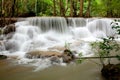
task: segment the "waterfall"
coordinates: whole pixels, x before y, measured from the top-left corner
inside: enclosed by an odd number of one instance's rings
[[[22,21],[20,20],[19,22],[15,23],[16,27],[16,31],[12,37],[13,38],[7,39],[9,40],[4,39],[4,43],[1,43],[0,41],[0,51],[4,54],[15,55],[15,56],[17,55],[21,58],[19,59],[21,63],[32,63],[34,62],[29,62],[34,60],[35,59],[31,60],[26,59],[25,54],[28,52],[33,51],[37,50],[35,51],[41,50],[42,52],[47,51],[47,52],[52,51],[56,51],[60,53],[64,51],[66,43],[70,44],[70,46],[68,46],[71,50],[76,52],[76,54],[74,55],[78,56],[80,52],[81,53],[85,56],[89,56],[94,54],[93,53],[91,50],[90,43],[91,41],[95,41],[103,37],[112,36],[115,34],[114,29],[113,31],[110,24],[112,20],[113,19],[96,19],[90,18],[92,19],[78,18],[72,18],[54,17],[29,17],[31,18],[27,18]],[[44,64],[42,65],[47,66],[51,63],[48,57],[48,60],[44,60],[41,59],[37,61],[36,60],[34,65],[42,66],[40,65]],[[48,61],[48,64],[47,62]]]
[[[81,27],[86,26],[87,22],[87,19],[81,18],[67,18],[67,22],[68,26],[75,27]]]
[[[30,24],[34,26],[39,26],[39,27],[43,33],[44,32],[45,32],[49,30],[54,30],[58,32],[62,33],[66,32],[68,28],[67,27],[66,19],[62,17],[39,17],[41,18],[37,17],[33,17],[35,18],[27,18],[26,21],[29,21]]]
[[[96,37],[101,37],[99,38],[110,36],[114,36],[115,34],[115,32],[112,28],[110,24],[111,24],[112,20],[113,19],[96,19],[92,21],[90,21],[87,25],[87,27],[91,33],[94,33],[92,34]]]
[[[11,39],[7,40],[6,44],[5,42],[6,50],[7,50],[11,52],[24,51],[24,52],[36,49],[43,49],[47,50],[47,49],[56,45],[60,45],[64,46],[65,42],[68,42],[73,43],[73,41],[82,40],[80,39],[84,40],[86,39],[87,41],[95,39],[110,36],[112,36],[116,33],[112,29],[110,25],[110,24],[112,20],[110,19],[95,19],[89,18],[91,19],[79,18],[72,18],[54,17],[29,17],[31,18],[27,18],[23,21],[17,22],[16,25],[16,31]]]

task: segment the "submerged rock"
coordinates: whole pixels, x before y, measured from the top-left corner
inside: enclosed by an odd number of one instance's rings
[[[7,56],[5,55],[0,55],[0,60],[5,59],[7,59]]]
[[[115,65],[113,64],[109,64],[103,67],[101,71],[102,72],[102,76],[106,78],[108,80],[120,80],[120,63]]]

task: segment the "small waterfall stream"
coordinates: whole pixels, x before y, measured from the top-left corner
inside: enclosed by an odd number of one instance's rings
[[[26,18],[25,21],[23,21],[15,23],[16,27],[16,31],[11,39],[5,40],[7,41],[1,44],[3,45],[0,45],[0,49],[2,54],[6,54],[10,56],[14,56],[14,55],[19,57],[19,63],[22,64],[26,64],[31,63],[35,66],[39,66],[40,67],[36,69],[42,69],[51,66],[51,61],[48,59],[27,59],[25,56],[27,52],[38,50],[47,51],[58,51],[56,52],[62,53],[62,50],[64,50],[65,46],[66,43],[70,43],[70,44],[69,48],[73,51],[77,52],[76,53],[75,55],[77,56],[79,55],[78,53],[81,53],[85,56],[89,56],[93,55],[93,52],[91,51],[90,42],[98,40],[103,37],[112,36],[114,35],[114,31],[111,28],[110,24],[112,20],[113,19],[95,19],[73,18],[66,18],[66,19],[62,17],[32,17],[30,18]],[[62,65],[66,65],[61,62],[58,64]],[[1,46],[5,45],[4,46],[4,47]],[[2,49],[3,48],[5,49]]]

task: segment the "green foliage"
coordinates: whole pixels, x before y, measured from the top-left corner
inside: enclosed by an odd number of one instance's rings
[[[83,53],[81,53],[83,52],[79,53],[79,60],[78,58],[77,63],[81,63],[85,60],[80,58],[84,57],[83,56]]]
[[[53,16],[54,9],[54,5],[53,0],[16,0],[16,3],[14,4],[15,6],[15,16],[21,14],[33,12],[38,16]],[[111,17],[120,17],[120,10],[119,12],[120,7],[119,4],[120,6],[119,0],[109,0],[111,1],[107,0],[91,0],[91,4],[90,8],[91,12],[90,11],[91,16],[99,16],[101,17],[108,16],[108,11],[110,15],[111,13]],[[4,16],[8,16],[7,17],[11,15],[12,11],[11,8],[13,4],[13,0],[0,0],[0,4],[3,5],[3,11],[5,11],[5,12]],[[71,4],[70,0],[68,0],[68,3],[67,0],[61,0],[62,2],[62,6],[63,4],[62,10],[65,9],[65,16],[70,16],[71,11],[70,6],[71,8]],[[79,14],[80,10],[80,0],[71,0],[75,3],[72,5],[76,5],[73,7],[76,8],[76,12],[78,16],[80,13]],[[60,0],[55,0],[56,4],[55,7],[56,5],[56,13],[57,15],[55,16],[60,16]],[[90,0],[84,0],[83,13],[84,16],[86,13],[89,1]],[[0,6],[0,13],[1,11],[0,16],[2,12],[2,6]],[[3,1],[5,2],[2,2]]]
[[[110,0],[112,1],[106,0],[92,0],[92,6],[91,11],[92,11],[91,15],[94,16],[101,16],[105,17],[103,16],[114,17],[120,17],[120,10],[119,12],[120,7],[119,4],[120,6],[119,0]],[[111,14],[111,16],[107,16],[109,15],[106,13],[111,12],[108,14]]]

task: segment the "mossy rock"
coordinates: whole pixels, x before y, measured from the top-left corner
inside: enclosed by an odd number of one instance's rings
[[[120,63],[115,65],[113,64],[109,64],[103,67],[101,71],[102,72],[102,76],[106,78],[106,80],[120,80]]]
[[[5,59],[7,59],[7,56],[3,55],[0,55],[0,60]]]

